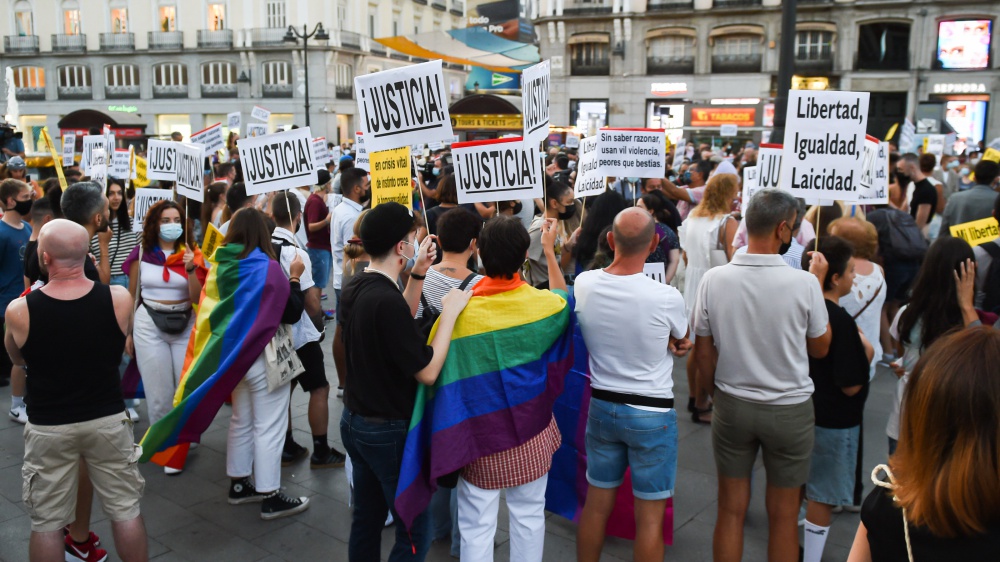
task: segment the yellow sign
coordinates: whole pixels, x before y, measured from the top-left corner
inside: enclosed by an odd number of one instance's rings
[[[982,160],[995,162],[1000,164],[1000,150],[992,148],[987,148],[987,149],[982,157]]]
[[[898,122],[892,125],[886,135],[884,140],[887,142],[891,139],[897,130],[899,126]]]
[[[138,188],[146,187],[151,183],[147,176],[147,163],[146,159],[136,156],[135,159],[135,164],[136,178],[132,182],[133,185]]]
[[[204,240],[202,246],[202,252],[206,259],[215,263],[214,257],[214,253],[221,244],[224,238],[222,234],[213,224],[209,223],[207,226]]]
[[[56,150],[47,130],[47,127],[43,127],[41,134],[43,142],[47,147],[51,154],[60,185],[62,190],[66,190],[68,186],[63,171],[61,164],[61,155]]]
[[[523,130],[522,118],[521,114],[499,115],[471,114],[451,114],[451,120],[453,129],[480,129],[503,130]]]
[[[394,201],[412,209],[412,193],[413,189],[410,174],[410,146],[370,153],[370,165],[372,204],[373,208],[379,204]]]
[[[988,242],[992,241],[1000,237],[1000,228],[996,219],[992,217],[949,227],[952,236],[964,239],[967,242],[973,247]]]

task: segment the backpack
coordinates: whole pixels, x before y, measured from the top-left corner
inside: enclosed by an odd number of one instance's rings
[[[996,312],[1000,305],[1000,245],[991,241],[978,246],[990,255],[992,259],[987,274],[984,290],[985,296],[982,304],[981,309],[987,312]]]
[[[422,333],[429,338],[433,328],[440,316],[441,312],[430,305],[423,292],[421,292],[420,301],[423,306],[422,315],[418,321]],[[474,272],[465,278],[459,286],[459,290],[465,290],[469,283],[478,275]]]
[[[922,260],[928,248],[928,244],[913,218],[909,213],[897,209],[885,208],[874,211],[868,215],[868,220],[876,226],[881,254],[887,259],[907,261],[917,261]]]

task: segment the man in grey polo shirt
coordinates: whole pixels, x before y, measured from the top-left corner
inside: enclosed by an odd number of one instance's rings
[[[990,217],[997,194],[996,189],[997,181],[1000,176],[1000,164],[986,160],[979,160],[974,169],[975,183],[971,188],[954,194],[949,198],[943,213],[939,235],[940,237],[951,236],[950,227],[961,224]]]
[[[696,336],[694,356],[698,366],[699,386],[714,393],[713,446],[718,475],[718,513],[712,548],[716,561],[738,561],[742,558],[743,527],[750,496],[750,475],[758,450],[762,449],[767,481],[766,500],[769,524],[769,560],[796,560],[798,551],[797,515],[800,501],[800,487],[807,481],[814,434],[813,384],[809,376],[809,356],[820,358],[828,353],[831,335],[820,283],[828,267],[821,254],[815,253],[808,273],[787,267],[780,255],[790,242],[798,202],[785,191],[765,190],[755,195],[747,207],[748,253],[735,256],[730,264],[712,269],[702,278],[690,323]]]

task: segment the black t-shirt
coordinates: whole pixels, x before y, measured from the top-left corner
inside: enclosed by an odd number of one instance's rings
[[[984,534],[971,537],[943,538],[934,536],[926,528],[909,524],[910,542],[914,559],[921,562],[950,562],[958,560],[977,561],[1000,560],[1000,522],[993,522]],[[895,506],[887,489],[876,487],[866,498],[862,507],[860,517],[867,530],[867,536],[872,560],[876,562],[895,561],[904,562],[908,560],[903,521],[902,510]]]
[[[930,212],[927,219],[929,223],[934,216],[938,200],[938,194],[936,188],[927,178],[914,183],[914,189],[910,204],[910,212],[913,218],[916,219],[918,209],[921,204],[930,204]]]
[[[855,321],[842,307],[825,299],[832,334],[832,338],[828,354],[822,359],[810,358],[810,374],[815,386],[813,397],[816,426],[833,429],[844,429],[857,426],[861,423],[865,402],[869,388],[869,374],[870,366]],[[846,395],[841,388],[863,385],[862,390],[853,396]]]
[[[355,276],[343,290],[340,303],[348,375],[345,388],[345,407],[353,413],[363,416],[403,420],[409,421],[412,414],[418,383],[414,376],[431,362],[434,350],[428,345],[398,287],[382,274],[365,272]]]
[[[33,285],[36,281],[41,280],[45,283],[49,282],[47,274],[41,271],[37,251],[38,243],[36,239],[28,242],[25,248],[24,267],[24,274]],[[84,265],[84,274],[87,279],[100,283],[100,277],[98,269],[89,255],[85,258]]]

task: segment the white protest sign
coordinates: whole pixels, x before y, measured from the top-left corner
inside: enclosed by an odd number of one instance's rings
[[[914,152],[916,148],[915,138],[916,130],[914,123],[905,117],[901,130],[898,144],[898,148],[901,153]]]
[[[448,109],[447,89],[444,84],[441,60],[427,62],[355,77],[354,83],[358,102],[360,127],[365,136],[368,150],[374,152],[410,145],[419,142],[443,141],[454,137]]]
[[[686,142],[684,139],[680,139],[676,144],[674,150],[674,156],[672,164],[672,167],[675,171],[679,171],[680,167],[683,163],[685,157],[686,151]]]
[[[83,139],[80,166],[82,172],[86,175],[90,175],[90,165],[94,149],[100,149],[104,150],[105,140],[103,135],[85,135]]]
[[[645,263],[643,266],[643,274],[653,280],[659,283],[666,284],[665,273],[665,264],[661,262],[656,262],[652,263]]]
[[[330,161],[331,157],[325,137],[319,137],[312,140],[312,147],[315,163],[318,168],[325,168],[326,163]]]
[[[537,146],[527,143],[520,137],[506,139],[496,139],[456,143],[452,146],[458,199],[459,204],[479,202],[492,202],[543,197],[543,171]]]
[[[761,132],[761,143],[769,143],[772,132],[771,130],[766,130]]]
[[[598,143],[597,152],[598,166],[602,176],[650,178],[665,178],[665,145],[665,131],[661,129],[621,128],[601,128],[598,132],[597,139]]]
[[[238,134],[240,130],[241,124],[241,112],[238,111],[227,114],[227,127],[230,131],[234,131]]]
[[[204,202],[204,181],[203,177],[204,163],[204,153],[203,146],[199,144],[179,143],[174,143],[176,147],[175,155],[176,161],[176,192],[178,196],[183,196],[193,201]]]
[[[577,176],[574,185],[574,198],[580,198],[592,195],[599,195],[606,190],[605,177],[598,168],[597,149],[597,136],[582,139],[578,153]]]
[[[135,190],[134,205],[133,232],[142,232],[144,218],[147,214],[149,209],[157,202],[163,200],[173,200],[173,190],[150,188],[141,188]]]
[[[267,135],[267,124],[261,123],[247,123],[246,129],[247,137],[258,137],[262,136]]]
[[[787,121],[781,171],[781,188],[808,201],[839,200],[855,201],[860,184],[870,94],[866,92],[832,91],[806,91],[794,90],[789,92]]]
[[[149,140],[147,147],[147,178],[151,180],[157,180],[176,181],[176,148],[178,143],[171,141],[153,140]]]
[[[945,144],[946,136],[942,134],[931,134],[926,136],[926,144],[925,153],[933,154],[939,158],[945,153]]]
[[[429,143],[428,143],[427,147],[432,151],[436,151],[440,150],[444,148],[444,143],[440,141],[434,141]]]
[[[310,127],[303,127],[269,135],[239,140],[237,144],[244,173],[244,177],[247,193],[251,195],[306,186],[315,185],[317,181],[317,166],[312,148],[312,139]]]
[[[720,126],[720,137],[733,137],[737,136],[738,132],[738,125],[734,124],[724,124]]]
[[[744,212],[750,200],[759,189],[756,166],[745,166],[742,171],[743,180],[742,185],[741,212]]]
[[[260,106],[255,105],[252,110],[251,115],[254,119],[261,121],[267,122],[271,114],[271,111],[267,109]]]
[[[62,167],[68,167],[74,165],[76,134],[65,134],[62,139]]]
[[[781,171],[783,156],[783,146],[779,144],[766,143],[761,145],[758,151],[757,166],[757,177],[758,189],[779,189],[781,178]]]
[[[580,148],[580,137],[572,133],[568,133],[566,137],[566,142],[565,146],[568,148]]]
[[[190,136],[190,143],[195,144],[202,145],[205,153],[210,154],[219,150],[225,148],[225,142],[223,138],[221,122],[213,125],[195,133]]]
[[[108,175],[113,178],[122,179],[133,179],[128,177],[129,175],[129,149],[116,149],[113,155],[110,168]]]
[[[365,142],[365,138],[362,132],[356,132],[356,139],[354,163],[355,166],[364,170],[369,171],[370,163],[368,152]]]
[[[536,144],[546,139],[548,135],[550,119],[549,110],[550,82],[550,63],[548,59],[543,61],[522,71],[522,104],[523,138],[530,144]]]
[[[112,155],[116,147],[115,135],[111,131],[110,126],[104,125],[103,133],[104,141],[104,146],[105,154],[109,156]]]
[[[330,150],[330,158],[339,164],[339,161],[343,154],[342,149],[339,145],[334,145]]]
[[[91,181],[95,182],[102,186],[106,185],[108,170],[107,156],[102,147],[98,147],[93,149],[90,155],[89,168],[88,174]]]
[[[861,204],[888,204],[888,143],[878,141],[876,137],[868,135],[865,139],[863,168],[859,188],[856,199],[849,201]]]

